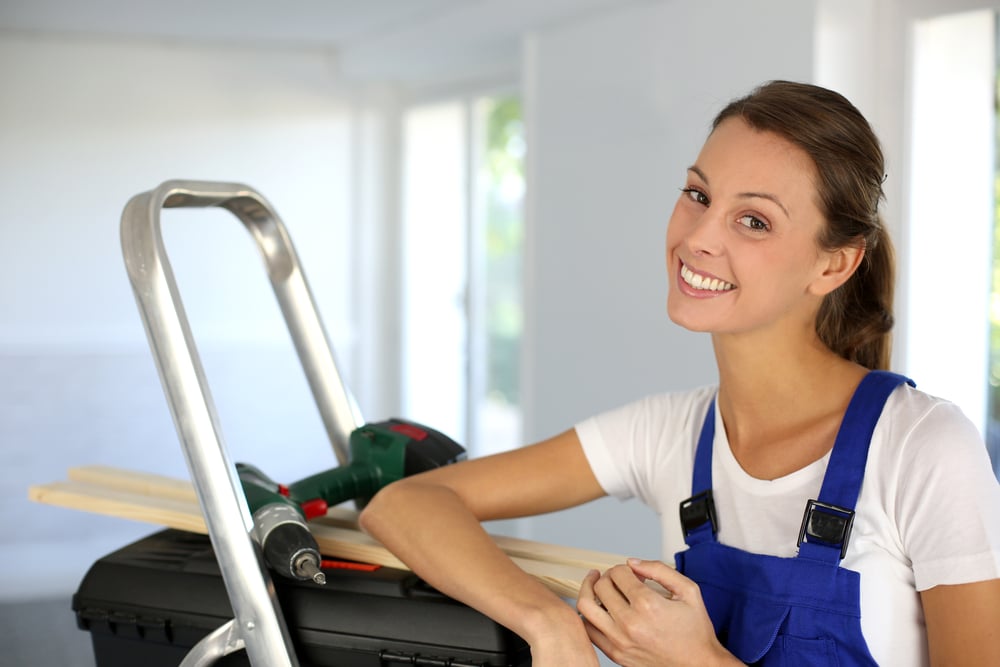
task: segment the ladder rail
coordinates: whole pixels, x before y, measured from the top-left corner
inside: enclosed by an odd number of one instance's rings
[[[361,421],[355,404],[340,379],[331,348],[284,224],[260,194],[242,184],[173,180],[133,197],[124,208],[121,224],[121,241],[126,267],[164,390],[235,615],[232,632],[244,641],[251,664],[270,667],[299,667],[269,573],[252,538],[253,522],[233,464],[228,455],[205,375],[165,250],[160,225],[160,213],[163,208],[219,206],[230,211],[246,226],[260,249],[272,285],[339,463],[347,463],[349,434]]]

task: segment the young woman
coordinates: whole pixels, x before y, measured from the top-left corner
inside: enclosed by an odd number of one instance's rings
[[[885,172],[881,148],[868,123],[843,96],[812,85],[772,81],[724,108],[687,176],[667,230],[668,312],[674,323],[711,334],[719,373],[719,386],[655,396],[593,418],[543,443],[404,480],[385,488],[362,514],[362,525],[432,585],[489,615],[529,641],[535,667],[597,665],[593,644],[621,665],[1000,665],[1000,491],[976,429],[954,405],[916,390],[906,379],[888,372],[894,266],[891,246],[878,212]],[[634,560],[585,579],[575,611],[511,563],[483,532],[480,521],[547,513],[608,495],[640,497],[661,515],[665,556],[677,565]],[[657,594],[645,581],[656,580],[670,595]]]

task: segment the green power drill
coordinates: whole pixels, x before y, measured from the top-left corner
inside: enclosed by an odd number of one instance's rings
[[[381,487],[402,478],[465,459],[465,450],[448,436],[428,427],[400,419],[391,419],[383,422],[367,424],[352,432],[349,439],[349,463],[302,479],[287,486],[277,483],[257,467],[237,462],[236,467],[254,521],[254,537],[261,546],[266,564],[285,577],[325,583],[318,546],[306,523],[309,519],[327,514],[327,508],[353,499],[359,507],[364,507]]]

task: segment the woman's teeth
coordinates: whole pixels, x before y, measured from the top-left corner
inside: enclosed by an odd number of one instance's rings
[[[711,291],[726,291],[734,289],[736,285],[714,278],[704,277],[691,271],[687,266],[682,263],[681,266],[680,275],[685,282],[696,289]]]

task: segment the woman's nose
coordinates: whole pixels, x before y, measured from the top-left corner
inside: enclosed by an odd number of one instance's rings
[[[707,208],[702,214],[690,222],[684,241],[690,252],[696,255],[718,256],[722,254],[724,249],[725,224],[722,216]]]

